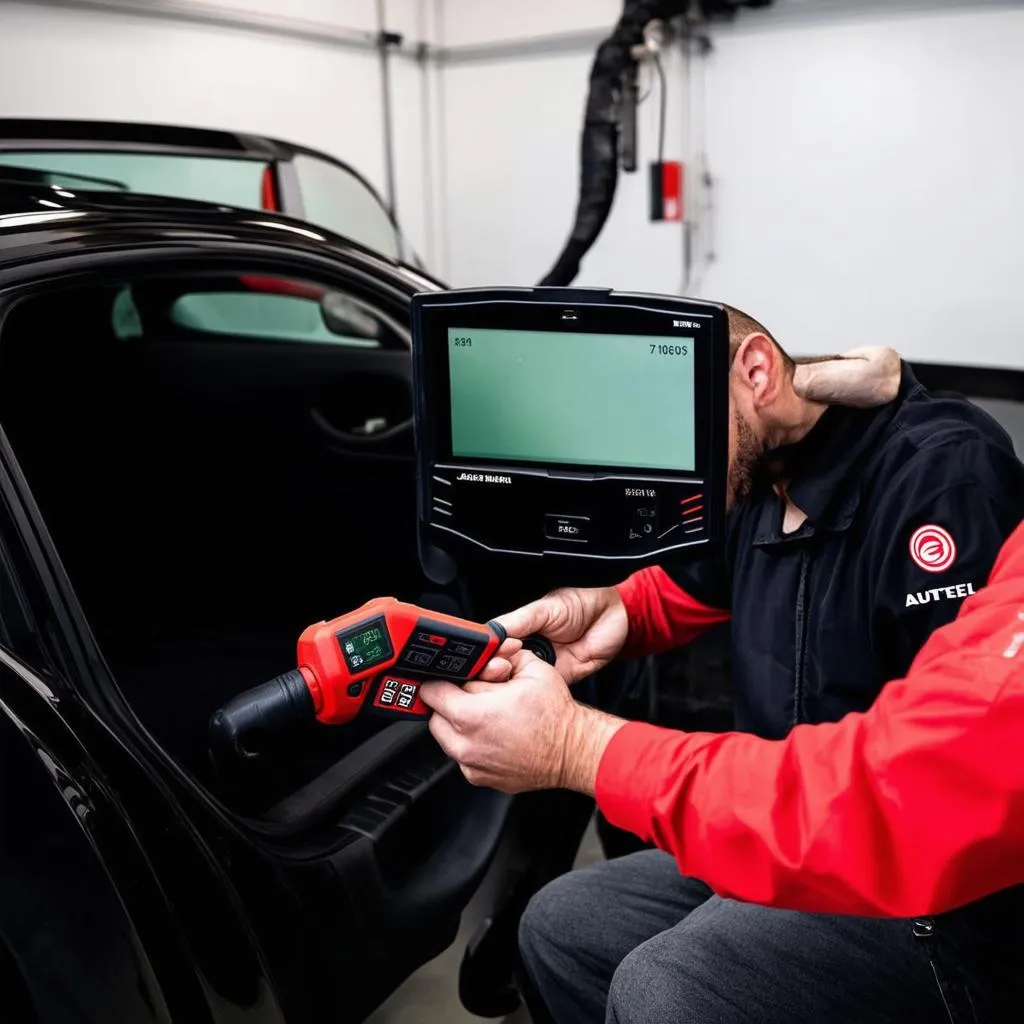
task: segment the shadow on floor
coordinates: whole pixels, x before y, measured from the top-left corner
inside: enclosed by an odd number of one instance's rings
[[[442,954],[419,969],[367,1020],[366,1024],[478,1024],[488,1019],[469,1014],[459,1002],[457,990],[458,970],[466,944],[479,924],[490,901],[490,888],[493,871],[464,913],[459,935],[451,947]],[[604,858],[592,821],[584,836],[576,862],[577,868]],[[504,1020],[504,1024],[529,1024],[529,1017],[524,1008]]]

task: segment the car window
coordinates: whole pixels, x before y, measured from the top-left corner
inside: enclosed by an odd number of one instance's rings
[[[261,208],[263,175],[268,165],[265,161],[154,154],[99,152],[64,152],[49,150],[41,152],[15,151],[0,152],[0,164],[69,174],[104,179],[131,191],[257,209]]]
[[[94,191],[127,191],[125,183],[101,177],[76,174],[66,171],[14,165],[0,161],[0,180],[17,184],[38,184],[51,187],[55,189],[70,188]]]
[[[0,164],[42,172],[48,182],[93,190],[125,190],[252,209],[264,209],[263,183],[269,164],[261,160],[162,154],[58,151],[49,149],[42,151],[21,150],[0,152]],[[298,180],[305,221],[346,237],[392,259],[401,259],[402,239],[384,206],[371,189],[350,170],[307,154],[297,154],[292,162]]]
[[[394,259],[399,259],[401,251],[400,237],[386,210],[377,197],[362,181],[350,172],[336,165],[305,154],[297,154],[293,161],[300,187],[306,220],[346,237]]]
[[[346,333],[342,327],[332,331],[325,321],[319,303],[307,299],[288,296],[232,292],[206,292],[181,296],[170,308],[169,318],[178,325],[210,333],[252,338],[377,348],[380,341],[351,332]],[[370,317],[371,331],[377,323]]]
[[[196,333],[239,339],[289,343],[293,342],[362,348],[401,347],[408,345],[407,331],[366,304],[343,293],[296,281],[250,276],[224,280],[223,287],[205,286],[173,295],[161,306],[163,319],[171,325]],[[138,294],[131,285],[119,290],[111,308],[114,334],[121,340],[143,338],[144,320],[139,308]]]

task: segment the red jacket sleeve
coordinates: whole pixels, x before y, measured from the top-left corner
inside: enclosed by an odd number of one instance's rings
[[[625,605],[629,622],[629,633],[622,653],[622,657],[634,657],[663,652],[690,642],[712,626],[729,620],[730,612],[721,608],[712,607],[693,596],[672,580],[666,572],[658,566],[636,572],[616,588]]]
[[[627,724],[614,736],[600,764],[596,787],[599,804],[609,820],[674,854],[683,873],[701,878],[722,895],[753,902],[812,911],[902,917],[946,911],[1024,879],[1024,549],[1024,525],[1006,543],[987,587],[965,603],[957,620],[932,635],[904,679],[889,683],[867,714],[851,714],[838,723],[796,727],[782,742],[742,735],[685,734],[638,723]]]

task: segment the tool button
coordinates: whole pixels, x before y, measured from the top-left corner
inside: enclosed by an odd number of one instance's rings
[[[415,702],[418,692],[418,685],[408,682],[401,682],[398,688],[397,706],[406,710],[410,710]]]
[[[419,668],[424,668],[428,667],[432,664],[439,651],[412,646],[405,654],[403,660],[405,664]]]
[[[657,509],[653,507],[633,507],[631,519],[626,529],[626,538],[628,542],[635,543],[642,540],[651,539],[656,530],[657,522]]]
[[[421,632],[416,635],[419,642],[429,644],[433,646],[442,647],[447,644],[447,639],[443,636]]]
[[[438,660],[437,669],[442,672],[454,674],[461,673],[464,669],[467,662],[466,658],[449,655],[445,655]]]
[[[363,681],[357,681],[350,684],[347,689],[348,696],[355,698],[360,696],[363,686]]]
[[[586,543],[589,539],[589,517],[551,514],[546,514],[545,519],[545,537],[550,540],[559,540],[574,543]]]

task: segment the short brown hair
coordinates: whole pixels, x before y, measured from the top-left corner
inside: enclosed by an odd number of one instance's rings
[[[730,366],[733,361],[743,340],[751,334],[760,333],[764,335],[773,343],[780,353],[787,371],[791,373],[795,366],[794,362],[766,327],[760,322],[742,311],[731,306],[725,305],[729,327],[730,353]]]

